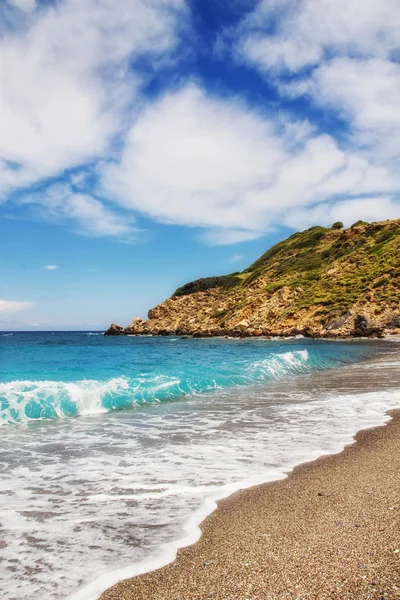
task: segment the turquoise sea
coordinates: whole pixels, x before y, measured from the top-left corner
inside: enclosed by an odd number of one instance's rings
[[[400,404],[400,347],[396,342],[366,340],[342,342],[304,340],[222,339],[184,339],[173,337],[104,337],[101,332],[67,332],[21,333],[0,333],[0,595],[4,600],[68,598],[94,600],[109,585],[122,578],[152,569],[172,559],[178,547],[196,540],[199,534],[198,524],[214,508],[216,500],[240,488],[283,477],[295,465],[328,452],[340,451],[358,429],[386,422],[385,411]]]

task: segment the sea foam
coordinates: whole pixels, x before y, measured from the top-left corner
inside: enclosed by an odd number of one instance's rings
[[[211,340],[117,339],[66,333],[34,335],[1,338],[6,349],[0,364],[2,409],[11,422],[1,428],[0,451],[0,519],[2,531],[0,587],[2,599],[57,600],[71,595],[76,600],[95,600],[105,588],[119,579],[150,570],[173,559],[178,547],[195,541],[200,533],[199,524],[214,507],[216,500],[249,485],[283,478],[294,465],[342,449],[358,429],[384,423],[386,410],[399,404],[400,376],[398,349],[391,343],[322,343],[309,341]],[[371,353],[376,359],[364,361]],[[16,382],[16,373],[25,375]]]
[[[240,373],[234,372],[221,374],[215,368],[215,377],[188,377],[180,379],[160,374],[147,377],[128,378],[124,377],[113,378],[107,381],[87,380],[72,382],[42,381],[13,381],[0,384],[0,424],[12,424],[39,419],[58,419],[99,413],[152,403],[156,403],[220,389],[254,383],[267,379],[277,379],[288,375],[306,371],[312,368],[308,363],[309,355],[307,349],[282,353],[274,353],[267,358],[247,364]]]

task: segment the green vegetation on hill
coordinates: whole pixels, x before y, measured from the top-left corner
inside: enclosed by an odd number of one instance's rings
[[[202,278],[186,284],[179,288],[174,292],[173,297],[177,297],[187,295],[205,290],[220,287],[218,288],[228,289],[240,283],[240,279],[235,276],[239,273],[234,273],[224,276],[217,276],[205,278]]]
[[[226,276],[201,279],[187,284],[176,291],[174,297],[191,294],[209,289],[220,288],[222,297],[232,297],[231,308],[222,312],[214,318],[224,318],[231,315],[253,296],[270,296],[283,287],[296,292],[294,302],[279,316],[288,317],[300,311],[315,307],[322,323],[329,318],[344,316],[354,304],[375,303],[379,313],[379,305],[398,310],[400,299],[400,220],[368,224],[360,220],[348,229],[339,228],[340,223],[335,223],[332,228],[312,227],[305,231],[296,233],[272,247],[243,272]]]

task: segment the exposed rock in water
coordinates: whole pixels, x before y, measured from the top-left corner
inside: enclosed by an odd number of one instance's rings
[[[104,334],[106,336],[118,336],[125,335],[125,329],[121,326],[113,323],[109,328]]]
[[[358,336],[380,337],[385,334],[400,332],[400,267],[397,259],[400,254],[400,220],[368,224],[360,221],[347,230],[316,227],[297,233],[277,244],[241,273],[200,279],[180,287],[170,298],[150,310],[146,321],[136,317],[125,330],[113,323],[106,335],[132,334],[174,335],[200,337],[221,336],[243,337],[248,336],[278,336],[335,337]]]

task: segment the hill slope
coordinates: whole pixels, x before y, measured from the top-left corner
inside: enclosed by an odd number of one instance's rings
[[[114,333],[136,333],[204,335],[291,335],[300,333],[315,336],[356,335],[380,335],[385,328],[400,333],[400,219],[369,224],[359,223],[346,230],[315,227],[295,234],[274,246],[243,272],[221,277],[212,277],[191,282],[176,290],[172,297],[149,311],[148,320],[144,322],[136,318],[126,330],[120,329]]]

